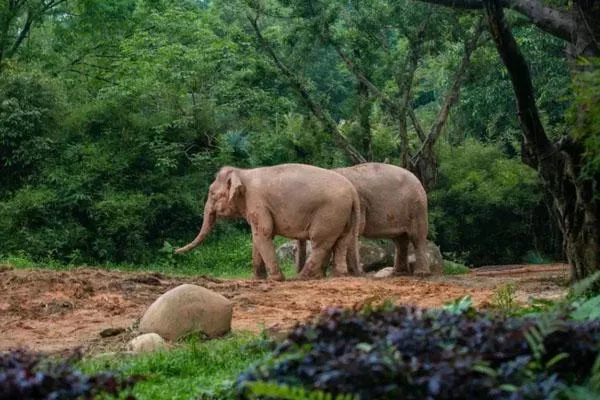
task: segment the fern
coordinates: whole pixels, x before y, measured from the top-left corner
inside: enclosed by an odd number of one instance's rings
[[[534,359],[532,367],[533,370],[537,369],[544,370],[548,369],[563,359],[564,359],[570,356],[566,353],[560,353],[555,356],[544,364],[542,362],[543,356],[545,355],[546,351],[543,340],[554,332],[562,329],[563,325],[562,321],[554,317],[554,314],[541,314],[538,318],[535,325],[529,328],[524,334],[526,340],[532,352]]]
[[[280,385],[275,383],[258,381],[247,384],[248,392],[248,398],[252,399],[267,398],[273,398],[285,400],[358,400],[358,396],[350,394],[339,394],[334,397],[332,394],[319,390],[308,390],[302,387],[292,387],[285,385]]]
[[[596,359],[596,360],[592,369],[590,377],[586,385],[582,386],[574,386],[567,388],[562,394],[562,398],[570,400],[581,400],[596,399],[600,398],[600,354]]]
[[[600,280],[600,271],[596,271],[596,272],[589,276],[579,281],[574,283],[571,288],[567,297],[570,300],[576,300],[582,298],[587,298],[592,293],[594,285]]]

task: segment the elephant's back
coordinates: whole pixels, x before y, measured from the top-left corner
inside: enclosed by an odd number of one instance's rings
[[[416,176],[406,169],[388,164],[376,163],[364,163],[352,167],[336,169],[336,172],[343,175],[355,186],[361,201],[361,208],[365,214],[365,225],[363,235],[371,237],[392,237],[403,231],[407,230],[414,220],[427,219],[427,197],[422,185]]]
[[[417,198],[426,197],[424,189],[421,183],[415,175],[406,169],[393,165],[381,163],[364,163],[351,167],[334,169],[334,171],[344,176],[354,185],[361,196],[380,198],[383,192],[387,196],[393,196],[396,198],[403,198],[407,196],[411,198]]]
[[[265,185],[270,187],[274,190],[293,191],[301,192],[304,191],[321,191],[325,193],[341,190],[345,192],[352,189],[352,184],[348,179],[333,171],[311,165],[290,163],[267,167],[262,167],[251,170],[247,170],[252,174],[256,183],[261,186]]]

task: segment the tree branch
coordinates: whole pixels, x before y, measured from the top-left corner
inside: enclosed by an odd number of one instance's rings
[[[556,149],[547,137],[540,119],[535,99],[534,90],[527,62],[521,52],[510,29],[506,23],[502,7],[498,0],[483,0],[487,19],[494,42],[508,72],[513,88],[517,102],[518,114],[524,137],[524,161],[531,166],[539,170],[540,162],[556,154]],[[543,170],[549,171],[544,167]]]
[[[414,128],[417,133],[418,136],[420,141],[423,142],[426,140],[427,136],[424,131],[412,107],[408,107],[408,114]]]
[[[26,20],[24,24],[17,37],[13,43],[10,49],[6,54],[7,57],[10,57],[16,52],[23,41],[26,38],[30,31],[31,27],[33,23],[33,15],[31,11],[28,10]]]
[[[561,10],[546,6],[538,0],[498,0],[499,7],[512,9],[527,17],[532,23],[542,30],[554,36],[574,44],[576,28],[577,24],[573,14]],[[420,1],[459,9],[478,10],[484,8],[484,0],[420,0]]]
[[[411,161],[414,164],[428,146],[432,146],[437,140],[449,116],[450,109],[457,101],[463,77],[470,62],[470,58],[475,49],[477,48],[479,39],[484,30],[485,25],[483,18],[479,18],[476,23],[473,35],[465,41],[464,48],[464,52],[458,68],[454,75],[451,87],[447,93],[441,108],[435,122],[431,127],[426,139],[422,141],[422,145],[418,152],[413,157]]]
[[[247,18],[255,32],[258,39],[277,67],[296,89],[305,103],[314,115],[325,125],[325,129],[331,133],[334,140],[338,145],[354,163],[363,163],[367,161],[349,142],[345,136],[340,132],[335,122],[322,107],[315,102],[305,86],[297,76],[284,64],[264,37],[261,32],[257,22],[257,18],[253,18],[247,14]]]

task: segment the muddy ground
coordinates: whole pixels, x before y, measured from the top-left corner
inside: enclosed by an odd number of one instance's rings
[[[435,307],[464,295],[471,295],[476,306],[480,307],[491,303],[495,289],[507,283],[514,283],[517,289],[516,295],[519,302],[526,302],[530,296],[541,298],[556,298],[565,294],[568,277],[568,266],[563,264],[552,265],[489,267],[465,275],[436,277],[421,279],[409,277],[381,279],[368,278],[331,278],[318,281],[258,282],[247,280],[220,280],[207,277],[180,277],[149,273],[136,273],[87,268],[59,271],[36,269],[16,269],[0,265],[0,350],[25,346],[40,351],[59,353],[81,346],[90,353],[122,349],[127,340],[134,334],[137,322],[149,305],[164,292],[183,283],[198,284],[220,293],[234,302],[232,329],[238,331],[284,330],[310,318],[328,306],[356,307],[369,302],[380,302],[389,298],[400,304],[413,304],[425,307]],[[100,334],[110,328],[122,334],[103,338]]]

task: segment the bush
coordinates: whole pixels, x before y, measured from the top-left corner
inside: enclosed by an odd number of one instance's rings
[[[456,313],[446,310],[425,310],[409,307],[387,307],[367,313],[340,309],[328,309],[315,324],[296,327],[276,350],[271,358],[251,368],[239,377],[236,383],[237,394],[242,398],[251,398],[252,382],[266,382],[304,388],[308,390],[323,390],[335,396],[341,394],[355,394],[361,399],[458,399],[481,398],[510,399],[546,399],[570,385],[585,382],[598,356],[600,339],[600,320],[584,322],[570,320],[565,316],[525,317],[517,318],[476,312],[472,308]]]
[[[8,352],[0,353],[0,398],[7,400],[15,399],[90,399],[103,395],[119,396],[127,393],[139,379],[139,377],[122,378],[107,372],[88,376],[73,368],[73,362],[80,358],[80,354],[75,354],[69,358],[62,360],[51,360],[38,353],[34,353],[23,350],[13,350]],[[127,399],[133,399],[132,395],[128,395]]]
[[[518,160],[508,158],[494,145],[486,145],[472,141],[467,141],[462,146],[454,148],[440,145],[440,175],[438,184],[435,190],[429,194],[431,230],[435,242],[446,252],[454,253],[458,256],[456,260],[471,265],[499,264],[520,262],[527,252],[535,248],[534,239],[535,235],[532,216],[535,207],[541,200],[541,190],[535,172]],[[548,221],[546,225],[537,229],[548,231],[551,230]],[[537,232],[542,236],[547,233]]]

